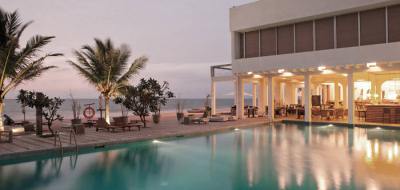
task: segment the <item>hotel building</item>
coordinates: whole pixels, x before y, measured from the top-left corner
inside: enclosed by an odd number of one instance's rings
[[[310,121],[335,120],[352,124],[360,122],[400,124],[400,0],[260,0],[255,2],[230,8],[230,24],[232,48],[232,63],[228,65],[217,65],[211,67],[211,76],[212,80],[211,91],[211,104],[213,115],[216,111],[216,94],[218,82],[225,81],[234,81],[235,91],[236,116],[240,119],[245,117],[249,107],[257,107],[259,115],[264,115],[272,119],[289,119]],[[251,85],[253,105],[244,105],[245,93],[245,85]],[[227,76],[218,76],[218,69],[231,70],[233,75]]]

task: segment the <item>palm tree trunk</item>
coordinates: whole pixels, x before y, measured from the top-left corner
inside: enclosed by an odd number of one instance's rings
[[[3,99],[0,99],[0,131],[4,131],[3,117],[4,107]]]
[[[105,119],[108,124],[110,124],[110,97],[105,96]]]

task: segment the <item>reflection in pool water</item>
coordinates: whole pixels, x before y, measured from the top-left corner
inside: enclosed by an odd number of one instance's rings
[[[242,130],[236,130],[228,133],[214,134],[202,137],[186,138],[167,141],[145,142],[130,144],[120,149],[104,151],[61,158],[51,158],[22,163],[0,166],[0,189],[14,190],[35,189],[94,189],[98,190],[107,189],[372,189],[400,189],[400,131],[377,129],[351,128],[328,126],[315,126],[311,127],[292,124],[275,124],[275,125]]]

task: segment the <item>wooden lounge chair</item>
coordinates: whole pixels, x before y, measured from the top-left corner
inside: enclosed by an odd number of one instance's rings
[[[130,123],[122,124],[118,123],[118,125],[115,125],[113,122],[113,125],[108,124],[105,120],[106,119],[98,119],[96,123],[96,131],[103,130],[112,131],[110,132],[115,132],[117,128],[118,129],[122,129],[124,132],[127,127],[129,131],[132,127],[136,127],[140,132],[141,124],[137,123]]]

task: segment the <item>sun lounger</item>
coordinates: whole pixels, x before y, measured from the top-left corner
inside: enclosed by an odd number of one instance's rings
[[[213,116],[209,118],[209,121],[212,122],[224,122],[228,121],[228,117],[221,115],[219,116]]]
[[[194,109],[189,110],[186,112],[191,113],[204,113],[205,111],[205,109],[194,108]]]
[[[99,119],[96,123],[96,131],[102,130],[106,130],[109,131],[114,132],[118,129],[122,129],[124,132],[126,128],[127,129],[130,131],[131,128],[136,127],[140,132],[140,129],[142,125],[138,123],[128,123],[124,124],[120,123],[112,123],[112,125],[108,124],[104,119]]]
[[[191,122],[193,123],[202,124],[206,124],[210,121],[209,120],[208,118],[201,117],[197,117],[195,118],[191,118]]]

